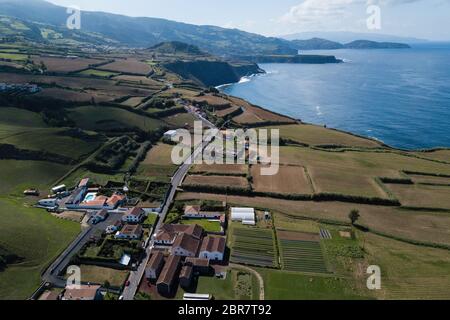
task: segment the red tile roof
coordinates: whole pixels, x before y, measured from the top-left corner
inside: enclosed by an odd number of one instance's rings
[[[197,254],[199,246],[200,246],[200,240],[197,239],[190,235],[185,233],[180,233],[177,237],[174,242],[173,247],[179,247],[185,250],[194,254],[194,255]]]
[[[157,284],[165,284],[169,286],[174,282],[177,271],[181,261],[181,257],[171,255],[167,260],[165,265],[158,279]]]
[[[202,245],[200,251],[214,252],[218,252],[223,253],[225,252],[226,243],[225,238],[221,237],[210,237],[208,236],[203,239]]]

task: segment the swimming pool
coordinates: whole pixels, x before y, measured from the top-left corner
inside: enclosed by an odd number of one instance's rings
[[[95,200],[95,199],[97,195],[96,193],[88,193],[85,197],[83,201],[84,202],[89,202]]]

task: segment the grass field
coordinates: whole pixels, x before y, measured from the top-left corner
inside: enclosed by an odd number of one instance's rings
[[[40,114],[23,109],[13,108],[0,107],[0,133],[4,127],[22,127],[23,131],[29,131],[31,127],[38,127],[42,128],[47,127]]]
[[[194,121],[198,120],[191,114],[189,113],[180,113],[178,114],[164,118],[163,119],[172,126],[177,128],[186,127],[193,128],[194,126]]]
[[[119,73],[116,73],[107,71],[92,69],[88,69],[79,73],[80,75],[93,76],[107,78],[113,77],[119,75]]]
[[[228,175],[240,175],[247,174],[248,170],[248,166],[246,165],[234,164],[221,164],[223,165],[217,164],[210,165],[204,164],[200,164],[198,165],[194,165],[191,170],[191,173],[196,174],[203,174],[201,173],[213,174],[215,173],[221,175],[227,174]]]
[[[128,271],[124,270],[117,270],[113,269],[90,265],[80,265],[81,273],[81,282],[88,282],[96,284],[103,285],[107,281],[110,283],[111,287],[118,288],[122,287],[126,280],[128,276]]]
[[[49,185],[62,176],[69,170],[68,166],[48,162],[38,161],[0,160],[0,175],[1,179],[0,188],[0,194],[21,194],[25,189],[32,188],[38,188],[44,192],[48,191]]]
[[[231,251],[231,256],[230,261],[234,263],[260,266],[265,267],[274,267],[278,265],[273,233],[272,230],[268,230],[255,228],[248,228],[235,226],[232,230]]]
[[[10,60],[15,61],[23,61],[27,60],[27,55],[22,54],[8,53],[0,53],[0,59]]]
[[[123,60],[119,60],[119,59],[114,62],[98,67],[98,69],[129,74],[147,75],[153,69],[149,65],[145,63],[132,58]]]
[[[312,194],[313,192],[311,185],[303,167],[287,166],[281,166],[277,174],[272,176],[261,175],[261,165],[254,165],[251,169],[251,174],[253,178],[253,182],[252,185],[255,191],[262,192],[282,193],[293,194]]]
[[[4,271],[0,273],[0,299],[25,299],[29,297],[41,282],[40,273],[58,254],[64,250],[80,231],[80,224],[55,218],[44,211],[27,207],[19,200],[4,198],[0,198],[0,205],[2,209],[1,216],[3,222],[0,225],[0,245],[22,258],[24,260],[16,265],[11,265]]]
[[[132,97],[123,102],[121,103],[124,105],[132,107],[136,107],[142,103],[143,98],[141,97]]]
[[[283,214],[276,212],[272,213],[276,228],[278,229],[294,231],[310,233],[314,233],[319,234],[319,226],[317,222],[310,220],[305,220],[292,218]]]
[[[77,160],[82,157],[90,154],[101,146],[106,139],[94,133],[89,133],[89,138],[85,140],[73,137],[67,134],[67,130],[54,128],[45,129],[36,129],[11,136],[7,138],[0,139],[0,143],[12,144],[21,149],[41,151],[44,151],[65,156]]]
[[[219,221],[213,221],[205,219],[187,219],[185,220],[181,220],[180,223],[183,224],[187,225],[196,224],[202,227],[207,232],[213,232],[217,233],[221,231],[221,225]]]
[[[291,125],[268,127],[268,129],[280,129],[280,137],[302,143],[313,145],[335,145],[359,147],[374,148],[380,147],[380,143],[375,141],[358,137],[338,131],[333,130],[329,130],[323,127],[314,125],[300,125]]]
[[[109,107],[104,107],[87,106],[83,107],[79,107],[70,112],[69,117],[76,122],[77,126],[86,130],[104,131],[121,129],[126,128],[130,129],[136,127],[142,130],[149,131],[153,131],[161,126],[161,122],[158,120],[139,115],[119,108]]]
[[[166,144],[161,143],[157,145],[152,147],[147,154],[145,159],[140,164],[137,171],[136,175],[146,177],[161,177],[166,178],[173,175],[177,169],[177,166],[172,163],[171,156],[173,146]]]
[[[354,287],[352,281],[347,279],[337,277],[317,276],[306,275],[298,273],[258,268],[257,270],[262,276],[264,280],[265,290],[265,299],[270,300],[349,300],[366,299]]]
[[[102,60],[95,59],[79,58],[66,58],[52,57],[32,56],[33,63],[39,65],[42,61],[46,67],[49,72],[59,72],[63,73],[68,72],[73,72],[87,68],[91,65],[100,63]]]
[[[113,175],[111,174],[107,174],[95,173],[84,168],[80,168],[65,178],[62,182],[68,186],[75,186],[79,183],[81,179],[88,177],[95,183],[102,185],[105,185],[108,181],[123,182],[124,177],[124,173],[118,173]],[[58,177],[62,177],[62,175]]]
[[[450,178],[429,176],[409,174],[408,176],[416,183],[443,185],[450,185]]]
[[[214,186],[218,186],[225,187],[229,186],[234,187],[247,188],[249,187],[247,179],[242,177],[228,176],[209,176],[193,175],[189,175],[185,180],[183,184],[186,185],[191,185]]]
[[[439,208],[450,209],[450,186],[439,186],[415,185],[387,184],[388,187],[400,201],[404,206],[426,208]]]

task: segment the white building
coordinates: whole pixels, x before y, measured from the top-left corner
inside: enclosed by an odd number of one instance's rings
[[[165,132],[163,136],[165,138],[171,140],[177,135],[177,130],[170,130],[166,132]]]
[[[234,221],[242,222],[242,224],[249,225],[256,225],[255,212],[254,208],[231,208],[231,220]]]
[[[122,216],[122,221],[129,223],[139,223],[144,219],[145,213],[143,209],[142,208],[134,207],[130,209]]]
[[[48,198],[50,199],[43,199],[38,201],[38,205],[44,207],[53,208],[57,206],[57,199],[53,198]]]

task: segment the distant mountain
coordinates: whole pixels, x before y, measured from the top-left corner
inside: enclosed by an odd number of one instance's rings
[[[354,41],[344,45],[344,48],[349,49],[404,49],[411,48],[409,45],[400,43],[388,42],[379,42],[364,40],[358,40]]]
[[[314,38],[320,38],[341,43],[349,43],[356,40],[365,39],[370,41],[385,42],[397,42],[410,44],[423,43],[429,42],[427,40],[410,37],[405,37],[382,34],[374,33],[341,32],[303,32],[301,33],[291,34],[279,37],[287,40],[302,40]]]
[[[292,48],[290,42],[282,39],[267,37],[234,29],[228,29],[212,26],[199,26],[162,19],[141,17],[137,18],[101,12],[82,12],[81,19],[81,31],[101,35],[106,38],[124,45],[132,47],[147,48],[162,42],[176,41],[198,46],[202,50],[218,55],[275,54],[296,54],[296,50]],[[66,8],[52,4],[42,0],[0,0],[0,14],[17,18],[26,21],[54,26],[60,28],[64,28],[68,16]]]
[[[344,46],[340,43],[319,38],[311,38],[313,39],[305,40],[295,40],[291,41],[292,44],[296,49],[301,50],[325,50],[342,49]]]

